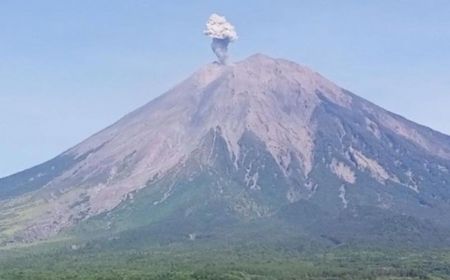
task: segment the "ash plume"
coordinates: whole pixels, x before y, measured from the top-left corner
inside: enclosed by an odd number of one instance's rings
[[[228,56],[228,47],[229,43],[239,39],[233,25],[226,20],[226,18],[217,14],[213,13],[209,18],[206,24],[206,28],[204,34],[212,39],[211,48],[218,58],[219,62],[226,65]]]

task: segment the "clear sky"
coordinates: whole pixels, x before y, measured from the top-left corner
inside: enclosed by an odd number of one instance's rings
[[[0,177],[7,175],[49,159],[115,121],[126,113],[158,96],[202,65],[213,60],[214,56],[210,49],[210,40],[202,35],[205,22],[212,12],[223,14],[235,25],[240,39],[231,46],[232,60],[238,60],[257,52],[292,60],[309,66],[340,85],[373,102],[417,122],[450,134],[450,0],[382,0],[372,1],[272,0],[202,0],[179,1],[67,0],[1,0],[0,5]]]

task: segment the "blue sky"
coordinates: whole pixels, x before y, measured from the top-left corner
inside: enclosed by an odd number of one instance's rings
[[[209,39],[201,35],[205,22],[212,12],[223,14],[235,25],[240,39],[230,47],[232,59],[238,60],[257,52],[292,60],[309,66],[340,85],[375,103],[415,121],[450,134],[450,1],[444,0],[312,1],[267,0],[139,1],[99,0],[94,1],[2,0],[0,4],[0,177],[13,173],[51,158],[113,122],[128,112],[159,95],[202,65],[213,60]]]

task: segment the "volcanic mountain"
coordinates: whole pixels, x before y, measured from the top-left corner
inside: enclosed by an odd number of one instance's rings
[[[167,242],[201,240],[273,238],[277,236],[286,242],[300,237],[334,245],[349,243],[402,244],[448,244],[450,223],[450,137],[395,115],[341,88],[312,70],[292,62],[257,54],[231,65],[208,64],[166,93],[50,161],[0,180],[0,244],[31,242],[62,236],[73,238],[100,238],[136,240],[146,238],[159,242]]]

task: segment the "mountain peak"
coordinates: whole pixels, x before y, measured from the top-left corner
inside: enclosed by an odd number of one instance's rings
[[[368,206],[400,213],[406,212],[418,216],[417,207],[432,206],[421,209],[420,217],[433,217],[448,210],[442,201],[450,199],[450,192],[438,184],[450,181],[450,142],[449,138],[390,113],[350,93],[308,68],[284,59],[276,59],[257,53],[231,65],[207,64],[169,91],[49,162],[0,181],[0,213],[19,213],[12,222],[13,234],[27,240],[46,238],[102,213],[111,213],[122,207],[131,207],[135,196],[150,192],[150,198],[142,199],[144,208],[165,212],[169,208],[184,213],[189,209],[194,209],[205,201],[219,201],[226,206],[225,210],[240,218],[269,216],[297,202],[316,203],[318,208],[337,213],[347,208]],[[12,230],[0,230],[0,236],[10,236]],[[167,203],[172,205],[164,211],[159,209]],[[114,221],[106,221],[107,228]]]
[[[243,60],[243,62],[247,61],[248,62],[265,62],[263,61],[267,62],[271,61],[272,62],[276,62],[277,60],[277,59],[261,53],[256,53],[254,54],[249,56]]]

